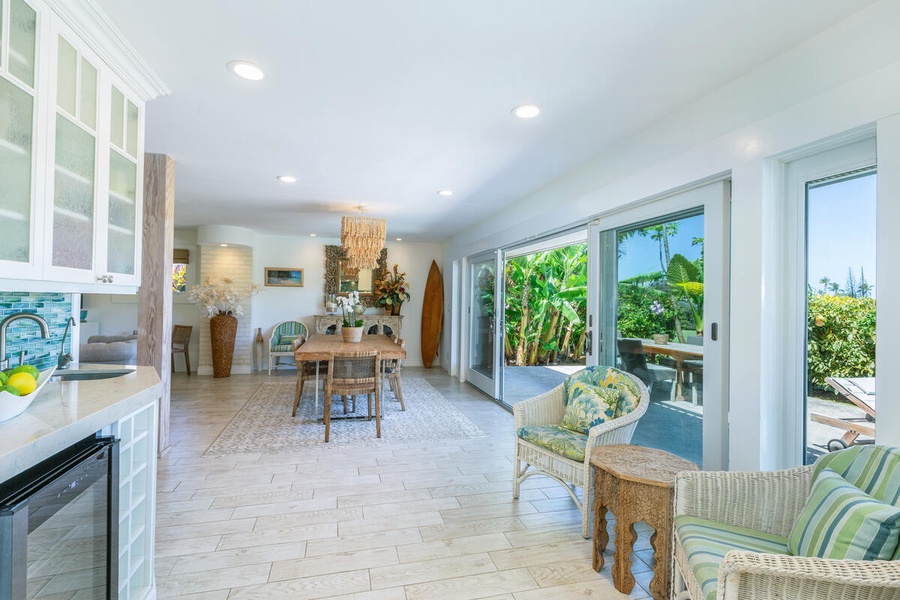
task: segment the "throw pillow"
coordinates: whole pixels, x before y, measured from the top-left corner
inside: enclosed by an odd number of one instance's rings
[[[826,468],[819,473],[813,483],[807,501],[789,535],[788,545],[792,554],[812,557],[859,560],[889,560],[900,542],[900,508],[877,501],[857,488],[831,469]]]
[[[617,389],[594,386],[576,380],[569,388],[569,396],[561,426],[579,433],[588,434],[591,427],[615,418],[619,400],[619,393]]]

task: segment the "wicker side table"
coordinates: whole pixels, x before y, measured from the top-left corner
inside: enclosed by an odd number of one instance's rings
[[[615,550],[612,571],[614,586],[622,593],[630,593],[634,586],[630,557],[637,535],[633,525],[643,519],[655,529],[650,539],[655,558],[654,575],[649,590],[655,599],[666,599],[671,585],[672,529],[675,474],[683,470],[699,470],[696,464],[661,450],[631,445],[598,446],[591,457],[595,480],[593,552],[593,569],[599,572],[605,563],[602,554],[610,540],[607,531],[607,510],[611,510],[615,518]]]

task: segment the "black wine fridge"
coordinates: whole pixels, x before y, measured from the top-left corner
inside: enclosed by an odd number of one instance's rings
[[[0,600],[18,600],[56,594],[101,600],[116,598],[118,590],[118,439],[92,435],[0,485]]]

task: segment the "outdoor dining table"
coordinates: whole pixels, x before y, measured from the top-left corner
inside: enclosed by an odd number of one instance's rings
[[[386,360],[406,359],[406,351],[388,337],[384,335],[363,335],[360,342],[344,342],[341,335],[316,334],[311,336],[300,346],[294,352],[295,360],[299,367],[300,361],[316,361],[316,369],[315,398],[318,399],[319,385],[319,361],[329,361],[333,353],[360,352],[366,352],[377,351],[381,353],[382,371]]]
[[[645,352],[652,354],[664,354],[672,357],[676,362],[676,400],[683,400],[682,386],[683,382],[683,361],[686,359],[703,359],[703,346],[700,345],[672,342],[664,344],[657,344],[653,340],[645,339],[640,339]]]

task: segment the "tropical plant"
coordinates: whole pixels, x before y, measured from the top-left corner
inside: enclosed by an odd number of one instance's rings
[[[702,269],[681,254],[676,254],[669,260],[666,279],[677,300],[686,302],[693,317],[695,330],[699,335],[703,330],[703,276]]]
[[[826,377],[855,377],[874,376],[875,368],[876,303],[875,298],[857,298],[816,293],[809,293],[808,298],[808,342],[807,357],[809,382],[815,387],[824,388]]]
[[[374,294],[376,298],[375,304],[382,306],[392,306],[410,300],[410,295],[407,290],[409,283],[405,280],[406,272],[399,272],[398,264],[393,264],[393,270],[385,273],[384,277],[377,279],[374,283]]]
[[[203,284],[193,286],[189,294],[189,301],[198,305],[208,318],[221,315],[243,316],[242,302],[257,294],[261,289],[260,284],[252,284],[248,286],[240,287],[236,285],[233,279],[225,277],[217,279],[207,277]]]

